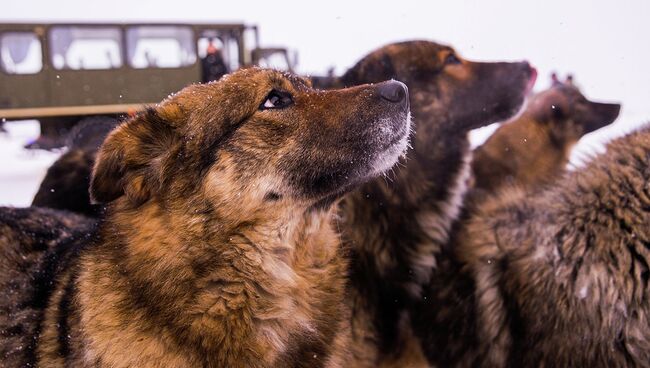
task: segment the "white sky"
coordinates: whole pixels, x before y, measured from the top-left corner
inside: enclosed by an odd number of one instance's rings
[[[548,87],[548,74],[554,70],[563,74],[571,71],[586,95],[592,99],[623,102],[622,116],[612,127],[592,134],[582,142],[578,150],[583,152],[600,141],[622,133],[650,119],[650,0],[605,1],[601,0],[562,0],[528,1],[519,0],[373,1],[334,0],[325,2],[297,1],[277,1],[119,0],[24,0],[18,1],[4,0],[1,6],[0,21],[38,20],[97,21],[238,21],[260,25],[261,46],[286,46],[299,52],[298,70],[303,73],[323,74],[329,66],[335,66],[339,74],[370,50],[390,42],[417,38],[435,40],[452,45],[465,57],[481,60],[529,60],[541,72],[537,89]]]

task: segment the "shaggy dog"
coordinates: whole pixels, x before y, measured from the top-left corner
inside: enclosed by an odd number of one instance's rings
[[[394,81],[328,92],[313,90],[300,78],[275,71],[253,68],[239,71],[210,84],[191,86],[122,124],[109,135],[99,152],[89,187],[93,200],[107,204],[105,218],[89,236],[76,237],[34,256],[27,266],[12,261],[27,251],[14,234],[25,231],[16,221],[7,221],[3,226],[0,260],[7,268],[0,275],[2,289],[0,331],[3,363],[9,366],[140,367],[200,367],[340,366],[346,357],[348,312],[343,301],[347,266],[332,223],[338,197],[391,167],[406,148],[410,128],[408,94],[404,84]]]
[[[518,185],[531,190],[536,186],[554,182],[563,174],[568,163],[571,150],[582,136],[610,124],[617,119],[620,109],[620,104],[599,103],[587,100],[575,85],[571,76],[561,83],[553,73],[551,88],[532,97],[522,114],[504,124],[495,131],[485,143],[474,151],[472,166],[475,184],[472,192],[479,195],[495,193],[504,185]]]
[[[85,119],[74,127],[68,136],[68,151],[64,154],[48,168],[47,172],[32,202],[32,206],[45,207],[66,210],[92,217],[98,216],[102,210],[102,206],[90,203],[89,186],[92,168],[99,148],[104,139],[117,125],[117,120],[109,117],[94,117]]]
[[[551,88],[533,97],[522,114],[501,126],[483,145],[475,150],[472,165],[475,184],[469,191],[464,210],[463,218],[454,225],[454,233],[463,230],[467,225],[466,220],[475,215],[476,207],[489,200],[494,207],[502,195],[508,201],[514,193],[525,192],[531,195],[545,186],[560,179],[565,170],[571,148],[583,134],[593,131],[614,121],[620,109],[619,104],[607,104],[588,101],[573,84],[573,78],[569,77],[565,82],[561,82],[553,75]],[[414,309],[415,327],[424,344],[424,349],[432,364],[450,366],[467,364],[465,355],[477,338],[471,329],[461,328],[463,320],[473,318],[466,299],[475,297],[467,294],[472,288],[469,278],[464,279],[459,270],[462,266],[457,257],[459,246],[454,238],[438,259],[440,265],[435,269],[431,282],[425,290],[423,299]]]
[[[421,338],[431,363],[440,366],[533,367],[621,367],[648,366],[650,359],[649,299],[650,251],[650,197],[648,189],[650,178],[650,128],[645,129],[609,143],[606,152],[594,158],[585,168],[568,174],[553,186],[534,194],[512,188],[485,202],[462,229],[446,263],[432,279],[432,285],[414,316],[414,328]]]
[[[435,256],[448,239],[449,228],[458,215],[469,173],[470,150],[467,135],[469,130],[508,118],[518,111],[534,82],[535,72],[528,63],[479,63],[463,59],[450,47],[426,41],[413,41],[387,45],[367,55],[341,77],[340,83],[347,85],[378,82],[390,78],[402,80],[409,86],[415,126],[415,134],[407,158],[401,161],[390,176],[372,181],[346,197],[341,206],[343,241],[351,251],[350,288],[352,311],[353,352],[358,366],[375,366],[397,360],[396,365],[414,365],[423,362],[423,357],[417,353],[419,346],[408,337],[410,329],[405,311],[409,305],[420,298],[421,286],[429,281],[429,275],[436,264]],[[400,356],[414,359],[409,361],[400,360]]]

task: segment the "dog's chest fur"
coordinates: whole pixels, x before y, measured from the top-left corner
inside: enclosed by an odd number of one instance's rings
[[[120,216],[105,227],[100,245],[81,256],[78,276],[70,272],[61,280],[66,285],[71,279],[76,292],[68,329],[72,348],[64,359],[54,356],[61,351],[60,338],[54,330],[40,342],[43,362],[72,362],[77,366],[103,365],[116,367],[164,365],[182,367],[255,366],[307,364],[311,366],[324,365],[329,357],[331,344],[345,315],[341,302],[346,266],[336,246],[338,240],[330,226],[331,214],[313,214],[297,219],[293,225],[280,231],[245,227],[227,233],[205,230],[203,221],[173,221],[160,216],[157,209],[144,209],[136,217]],[[45,313],[46,324],[55,324],[60,309],[51,305]],[[193,236],[200,232],[208,238]]]
[[[397,168],[397,178],[372,182],[346,199],[343,205],[343,236],[346,244],[352,251],[351,270],[353,323],[354,335],[363,337],[356,338],[354,348],[368,365],[389,361],[402,362],[403,352],[410,346],[418,346],[412,341],[407,313],[410,305],[420,298],[421,291],[437,264],[436,260],[442,248],[446,246],[452,225],[459,215],[469,175],[469,162],[471,155],[466,138],[459,134],[457,138],[443,143],[452,147],[433,146],[427,148],[431,155],[425,156],[413,151],[407,160],[405,168]]]

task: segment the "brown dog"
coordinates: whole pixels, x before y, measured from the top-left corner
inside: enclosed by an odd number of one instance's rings
[[[90,204],[89,187],[91,173],[98,150],[105,137],[117,126],[118,121],[112,118],[99,116],[86,119],[74,126],[68,136],[67,143],[68,151],[64,154],[48,168],[47,172],[32,202],[32,206],[45,207],[71,211],[93,217],[98,216],[103,206]]]
[[[421,333],[431,363],[439,366],[538,367],[647,367],[650,361],[650,303],[649,277],[650,273],[650,198],[647,191],[650,178],[650,128],[646,128],[608,144],[606,153],[596,157],[585,168],[568,174],[554,185],[534,195],[520,190],[511,190],[485,202],[461,233],[445,273],[440,273],[434,293],[425,294],[428,302],[421,306],[415,326]]]
[[[102,206],[97,204],[92,204],[90,200],[89,189],[89,184],[93,166],[98,150],[73,149],[64,154],[49,167],[43,180],[32,202],[32,206],[43,207],[70,211],[92,217],[98,216],[101,211]]]
[[[2,293],[1,345],[5,364],[12,366],[139,367],[207,367],[338,366],[344,356],[347,313],[343,299],[346,266],[332,223],[336,198],[389,168],[405,150],[409,131],[408,95],[404,84],[395,81],[337,91],[314,91],[299,77],[256,68],[239,71],[210,84],[191,86],[125,123],[111,133],[100,149],[91,180],[91,195],[96,201],[108,203],[106,216],[92,242],[80,240],[41,255],[35,297],[24,294],[7,275],[21,275],[20,281],[26,285],[33,276],[18,269],[0,274]],[[3,264],[14,264],[4,260],[22,256],[22,247],[10,234],[23,231],[19,226],[5,227],[0,254]],[[27,313],[37,318],[20,319]],[[32,298],[32,303],[20,302]]]
[[[467,136],[469,130],[508,118],[519,110],[536,72],[526,63],[480,63],[461,59],[452,48],[427,41],[414,41],[388,45],[367,55],[341,78],[341,83],[348,85],[378,82],[387,78],[403,80],[409,87],[415,123],[413,147],[388,178],[374,180],[345,198],[342,204],[343,239],[351,251],[351,299],[353,314],[354,353],[359,366],[375,366],[399,360],[396,365],[418,364],[417,345],[407,338],[409,329],[405,312],[408,306],[420,297],[421,286],[428,281],[431,270],[436,265],[435,256],[447,241],[449,228],[458,214],[469,172],[469,144]],[[400,356],[414,359],[409,362],[395,358]]]
[[[454,225],[455,231],[461,231],[467,226],[466,221],[473,216],[477,206],[488,199],[493,204],[503,195],[508,201],[512,193],[531,192],[559,179],[567,163],[570,147],[584,134],[615,121],[621,105],[596,103],[586,100],[573,84],[571,77],[563,84],[554,77],[553,86],[548,90],[534,96],[523,113],[498,129],[485,144],[477,149],[472,163],[476,186],[469,191],[464,210],[463,219]],[[423,341],[426,354],[432,364],[443,366],[469,365],[482,361],[470,354],[472,344],[477,340],[474,329],[479,327],[465,321],[475,321],[475,314],[483,312],[472,309],[472,280],[464,278],[463,264],[459,260],[457,254],[461,246],[454,238],[450,246],[443,251],[430,283],[424,291],[424,297],[414,308],[415,329]]]
[[[553,182],[563,173],[568,162],[571,149],[582,136],[612,123],[619,116],[620,104],[597,103],[587,100],[574,85],[572,76],[563,83],[558,80],[554,73],[552,87],[534,96],[521,115],[505,123],[481,146],[476,149],[473,156],[472,166],[475,182],[474,192],[484,194],[494,193],[505,184],[522,186],[526,188]]]

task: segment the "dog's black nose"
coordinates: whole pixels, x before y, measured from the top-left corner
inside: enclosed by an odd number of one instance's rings
[[[390,102],[394,103],[398,103],[408,101],[408,90],[407,86],[403,83],[395,80],[391,80],[380,84],[378,88],[380,96],[384,99]]]

